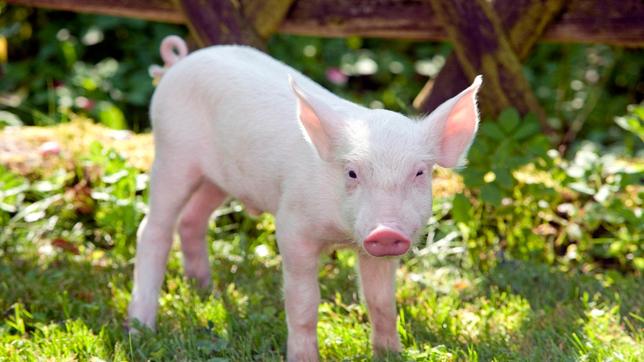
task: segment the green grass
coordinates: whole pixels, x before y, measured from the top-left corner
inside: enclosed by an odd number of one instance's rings
[[[26,238],[12,240],[13,245],[5,250],[0,267],[0,360],[89,360],[96,358],[107,360],[279,360],[283,358],[286,333],[280,288],[279,258],[270,244],[268,256],[258,255],[254,246],[238,237],[220,241],[213,227],[211,254],[215,288],[211,294],[200,292],[182,277],[178,250],[172,253],[160,307],[158,331],[133,338],[128,336],[123,327],[131,284],[131,261],[100,250],[82,249],[79,255],[53,250]],[[403,355],[390,360],[531,360],[535,361],[598,360],[642,360],[642,291],[640,278],[606,274],[586,275],[523,262],[508,261],[485,273],[463,269],[452,262],[441,262],[432,257],[409,257],[401,268],[398,280],[399,328],[405,348]],[[320,307],[319,339],[322,357],[327,360],[364,360],[370,358],[367,315],[358,295],[354,270],[355,256],[350,252],[339,252],[336,258],[325,258],[320,271],[323,301]]]
[[[286,327],[282,303],[280,258],[275,247],[273,217],[248,218],[236,202],[218,211],[208,235],[214,287],[211,293],[200,291],[183,278],[178,246],[172,250],[160,303],[157,331],[131,337],[124,328],[131,287],[136,225],[142,216],[146,197],[144,177],[118,154],[94,144],[79,158],[46,172],[31,172],[25,178],[0,166],[0,361],[46,360],[65,361],[133,360],[230,361],[277,361],[285,359]],[[398,326],[404,348],[403,355],[384,358],[393,361],[639,361],[644,359],[642,274],[568,264],[555,266],[504,258],[501,254],[485,268],[475,264],[467,252],[467,243],[454,234],[458,226],[444,216],[452,197],[435,199],[441,227],[429,227],[441,242],[430,244],[421,243],[412,255],[405,257],[398,274]],[[371,359],[368,318],[356,285],[355,255],[348,250],[323,258],[320,269],[322,298],[318,329],[322,360],[362,361]]]

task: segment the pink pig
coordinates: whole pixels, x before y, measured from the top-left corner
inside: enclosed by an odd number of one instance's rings
[[[165,39],[161,47],[163,58],[177,64],[155,73],[162,77],[153,97],[150,112],[154,131],[156,155],[151,174],[149,213],[139,229],[133,292],[129,310],[129,318],[154,328],[159,293],[176,224],[180,236],[186,274],[205,287],[212,282],[205,236],[210,215],[229,195],[241,199],[250,213],[269,212],[275,215],[278,246],[283,260],[284,294],[288,328],[287,359],[291,361],[318,361],[316,326],[320,295],[318,283],[318,260],[321,253],[333,247],[352,247],[358,252],[360,281],[372,325],[372,344],[376,353],[401,350],[396,324],[395,275],[399,256],[405,254],[422,231],[431,213],[431,171],[433,166],[454,167],[462,163],[478,127],[476,95],[481,83],[480,76],[466,89],[423,119],[413,120],[392,111],[369,109],[339,98],[294,69],[254,49],[243,46],[215,46],[197,51],[185,57],[185,42],[174,35]]]

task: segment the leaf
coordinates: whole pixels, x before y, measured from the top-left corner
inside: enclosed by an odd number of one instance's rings
[[[524,144],[525,150],[524,148],[524,153],[529,156],[534,157],[546,157],[548,150],[551,146],[551,145],[547,138],[543,135],[539,134],[530,139],[530,141],[526,144]]]
[[[611,186],[609,185],[602,185],[598,190],[596,194],[592,196],[597,202],[602,203],[606,201],[611,194]]]
[[[499,122],[500,128],[506,133],[504,134],[510,135],[515,128],[516,128],[520,121],[520,116],[518,112],[515,108],[506,108],[499,116]]]
[[[493,166],[498,167],[506,167],[512,163],[512,160],[516,158],[520,153],[517,148],[515,143],[508,139],[504,139],[498,146],[492,155],[491,162]]]
[[[494,168],[491,170],[495,173],[496,177],[495,182],[502,188],[507,191],[511,191],[514,184],[514,180],[510,169],[506,168]]]
[[[124,116],[120,109],[108,102],[101,102],[99,106],[99,119],[101,123],[113,129],[126,129],[127,127]]]
[[[6,111],[0,110],[0,126],[6,125],[11,126],[22,126],[23,124],[22,120],[16,115],[10,112]]]
[[[575,191],[590,195],[593,195],[596,191],[586,183],[581,181],[580,181],[578,182],[574,182],[569,184],[568,186]]]
[[[470,210],[471,210],[471,206],[470,202],[464,195],[460,194],[456,194],[453,199],[452,214],[453,219],[457,222],[467,223],[471,217]]]
[[[641,118],[639,119],[635,117],[629,115],[622,117],[615,117],[615,123],[622,128],[638,136],[642,140],[644,141],[644,125]]]
[[[474,188],[479,187],[484,185],[484,181],[483,178],[486,173],[479,169],[468,168],[461,171],[462,172],[464,184],[469,188]]]
[[[502,141],[506,137],[501,128],[494,123],[490,122],[487,122],[482,124],[480,128],[480,132],[481,134],[490,138],[497,141]]]
[[[491,204],[495,206],[499,206],[501,202],[503,195],[500,189],[495,184],[491,183],[485,185],[481,187],[481,194],[480,194],[482,201]]]
[[[123,178],[129,176],[129,174],[127,170],[121,170],[109,175],[105,175],[101,180],[107,184],[113,184],[117,182]]]
[[[513,138],[518,141],[523,140],[532,136],[538,134],[541,129],[539,124],[535,122],[529,121],[526,119],[529,117],[525,117],[523,122],[516,130],[512,135],[512,139]]]

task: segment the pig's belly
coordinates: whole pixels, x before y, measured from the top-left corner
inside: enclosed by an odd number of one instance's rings
[[[203,169],[205,176],[229,195],[241,201],[244,205],[248,213],[254,216],[261,214],[263,212],[275,213],[279,202],[279,185],[278,181],[270,178],[250,174],[244,167],[240,167],[239,162],[230,162],[220,157],[213,157],[213,159],[207,161],[207,165]]]

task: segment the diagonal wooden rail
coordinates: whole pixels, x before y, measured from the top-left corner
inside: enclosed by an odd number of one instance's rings
[[[502,28],[507,36],[509,45],[519,61],[525,59],[550,21],[558,15],[564,7],[565,0],[497,0],[493,2],[494,12],[498,17],[501,24],[497,24],[497,27]],[[429,80],[414,102],[414,106],[421,111],[430,112],[447,99],[453,95],[447,91],[454,89],[466,88],[473,75],[465,73],[457,56],[453,53],[448,58],[443,68],[435,80]],[[492,86],[487,89],[487,97],[492,97],[497,102],[485,103],[490,108],[494,108],[487,113],[496,113],[509,104],[498,101],[508,99],[509,103],[519,108],[525,103],[520,99],[515,101],[512,94],[496,94],[504,89],[493,87],[501,82],[492,79]],[[474,34],[465,34],[468,43],[476,43],[485,36],[485,32],[474,32]],[[483,69],[476,69],[492,76],[500,74],[499,72],[487,72]],[[548,126],[542,117],[542,127],[547,130]],[[434,6],[436,11],[436,5],[441,6],[441,2],[435,2]],[[447,19],[451,23],[446,26],[459,23]],[[542,111],[533,109],[531,110],[536,113]],[[481,49],[487,53],[491,49]],[[468,57],[464,62],[471,63]],[[520,66],[517,61],[513,66]],[[521,109],[525,112],[531,109],[526,109]],[[485,53],[478,56],[485,57]],[[486,16],[484,13],[478,16]],[[492,9],[488,9],[489,14]]]
[[[484,74],[485,86],[481,88],[481,102],[484,114],[493,117],[505,108],[514,107],[521,113],[534,113],[545,125],[545,115],[522,72],[522,66],[510,44],[498,17],[487,0],[430,0],[432,6],[449,35],[454,51],[465,74],[469,79],[473,79],[478,74]]]

